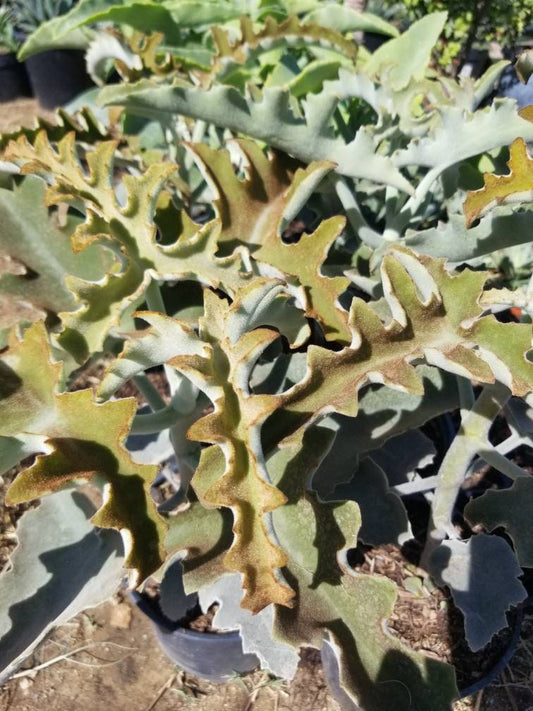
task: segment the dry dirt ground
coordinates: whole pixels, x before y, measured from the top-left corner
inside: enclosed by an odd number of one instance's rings
[[[290,685],[273,679],[261,671],[219,686],[196,678],[176,668],[160,649],[153,635],[150,622],[120,594],[114,599],[96,609],[87,611],[50,635],[14,678],[0,688],[0,711],[149,711],[284,711],[336,711],[338,707],[329,694],[323,676],[318,653],[314,650],[304,650],[298,674]],[[462,621],[442,592],[424,588],[415,594],[409,591],[411,582],[418,572],[408,568],[397,550],[383,547],[376,551],[363,551],[359,567],[387,575],[397,583],[400,593],[390,624],[394,632],[412,646],[440,659],[455,662],[461,676],[470,680],[492,666],[506,645],[509,632],[504,632],[494,647],[480,656],[469,655],[461,638]],[[454,706],[454,711],[533,711],[533,615],[523,625],[523,635],[513,662],[489,688]],[[50,112],[40,112],[34,100],[25,99],[9,104],[0,104],[0,132],[6,132],[21,124],[30,124],[38,111],[50,118]],[[6,563],[6,552],[14,546],[14,515],[3,506],[4,482],[0,480],[0,568]]]
[[[54,633],[35,654],[30,666],[36,668],[55,658],[60,660],[34,673],[18,672],[24,674],[0,689],[0,710],[5,711],[93,711],[103,709],[113,711],[246,711],[301,710],[334,711],[337,707],[328,696],[316,656],[308,654],[305,663],[290,687],[283,685],[260,672],[220,685],[211,684],[179,671],[159,648],[153,636],[150,624],[144,616],[127,603],[114,600],[94,610],[84,613]],[[63,656],[81,648],[86,649],[67,658]]]

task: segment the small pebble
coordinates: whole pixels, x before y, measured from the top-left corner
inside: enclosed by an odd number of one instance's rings
[[[19,685],[20,689],[24,692],[27,692],[32,685],[33,684],[33,680],[28,677],[24,677],[19,680]]]

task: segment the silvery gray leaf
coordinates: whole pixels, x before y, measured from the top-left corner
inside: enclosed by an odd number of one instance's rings
[[[359,456],[383,447],[388,441],[395,464],[390,466],[383,460],[385,471],[391,485],[405,481],[408,473],[417,467],[421,467],[430,461],[433,451],[432,443],[423,434],[416,434],[415,429],[434,417],[453,409],[458,405],[457,389],[454,377],[429,366],[417,366],[417,374],[423,381],[426,395],[422,397],[404,393],[381,386],[370,386],[363,390],[359,397],[359,411],[356,419],[335,414],[322,420],[322,424],[337,431],[337,436],[330,451],[313,477],[312,487],[323,500],[331,499],[336,486],[349,482],[357,470]],[[400,440],[395,444],[393,439],[410,431],[414,433],[413,439],[404,443]],[[402,458],[398,460],[398,451],[403,451]]]
[[[127,437],[126,446],[132,457],[137,463],[144,464],[159,464],[174,456],[174,450],[171,443],[168,428],[157,433],[151,434],[134,434]],[[151,412],[149,407],[145,406],[139,409],[138,414],[145,414]]]
[[[433,461],[436,451],[434,446],[430,439],[419,430],[412,430],[387,441],[380,449],[372,451],[371,455],[374,462],[383,469],[391,486],[410,481],[414,478],[416,469],[420,469],[428,465]]]
[[[511,547],[500,537],[483,534],[473,536],[468,541],[452,540],[444,541],[434,552],[430,561],[430,571],[438,583],[449,587],[455,604],[464,613],[466,638],[471,649],[477,651],[484,647],[498,631],[507,626],[506,612],[510,607],[523,601],[527,596],[527,591],[518,579],[522,572]]]
[[[295,675],[299,660],[299,655],[295,649],[272,638],[272,631],[274,615],[273,605],[269,605],[256,615],[240,607],[240,601],[243,593],[239,574],[230,574],[222,577],[211,585],[202,589],[199,593],[200,604],[205,611],[216,600],[220,605],[213,621],[214,626],[224,629],[240,629],[243,645],[243,652],[248,653],[254,653],[260,658],[262,667],[267,669],[276,676],[289,680]]]
[[[159,603],[161,610],[166,617],[173,621],[177,621],[185,617],[188,611],[194,607],[197,601],[197,595],[194,593],[187,595],[184,590],[183,581],[183,575],[181,559],[176,559],[170,563],[167,567],[161,582]]]
[[[332,499],[356,501],[360,507],[362,523],[358,538],[368,544],[377,545],[389,543],[396,543],[401,544],[412,537],[412,533],[406,510],[400,497],[390,489],[385,473],[370,457],[366,457],[361,462],[356,472],[349,483],[337,487],[333,494]]]
[[[0,683],[6,681],[32,652],[48,632],[57,626],[63,624],[82,611],[105,601],[115,593],[123,577],[123,556],[121,538],[118,532],[108,530],[96,532],[89,520],[96,510],[86,496],[77,491],[66,490],[45,497],[39,507],[26,512],[21,519],[17,530],[18,546],[11,557],[11,567],[3,572],[0,579]]]

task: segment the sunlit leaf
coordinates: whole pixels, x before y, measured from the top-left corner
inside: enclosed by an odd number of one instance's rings
[[[469,226],[485,212],[497,205],[510,202],[533,202],[533,160],[529,157],[525,140],[517,137],[510,146],[510,158],[507,164],[509,168],[509,174],[504,176],[497,176],[490,174],[484,174],[484,187],[476,191],[470,191],[464,204],[464,212]]]
[[[157,467],[134,463],[123,445],[136,409],[135,399],[123,399],[98,405],[91,390],[59,393],[57,387],[62,366],[52,363],[43,325],[39,322],[28,329],[22,342],[11,341],[9,348],[0,361],[0,395],[5,416],[0,427],[0,442],[15,435],[23,440],[26,435],[35,443],[37,435],[45,440],[45,451],[38,454],[34,464],[19,474],[8,490],[8,502],[13,503],[28,501],[61,489],[66,484],[80,480],[101,479],[104,483],[104,503],[91,520],[95,525],[119,530],[123,535],[126,554],[126,565],[133,569],[133,582],[142,580],[159,567],[162,561],[165,526],[149,494],[149,488],[157,472]]]

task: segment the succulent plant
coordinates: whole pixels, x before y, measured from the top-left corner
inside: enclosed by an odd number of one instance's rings
[[[12,14],[7,5],[3,3],[0,6],[0,52],[5,53],[14,53],[18,48],[18,43],[15,38],[13,25]]]
[[[186,592],[221,601],[226,621],[241,629],[245,650],[257,653],[266,668],[277,671],[280,648],[291,660],[286,673],[294,671],[300,646],[332,644],[343,688],[353,702],[370,711],[409,709],[444,711],[458,695],[452,667],[405,647],[385,626],[398,592],[393,581],[354,570],[349,553],[358,544],[400,543],[413,536],[403,497],[429,494],[430,517],[421,563],[464,613],[466,639],[479,650],[506,624],[506,609],[527,599],[520,568],[532,566],[530,538],[531,476],[507,455],[531,441],[531,304],[529,283],[495,288],[497,255],[530,245],[532,179],[525,141],[533,139],[532,115],[506,100],[479,108],[508,63],[498,62],[481,79],[456,82],[433,71],[430,54],[447,20],[443,12],[427,16],[369,56],[348,38],[357,23],[374,21],[348,8],[313,4],[294,19],[264,17],[258,24],[216,27],[208,67],[177,62],[151,68],[140,44],[141,79],[101,90],[100,103],[121,107],[163,127],[157,156],[144,163],[133,137],[110,139],[89,114],[14,134],[2,157],[25,177],[0,190],[1,248],[20,268],[0,277],[3,298],[32,304],[42,317],[14,324],[1,357],[0,461],[3,471],[35,455],[10,486],[9,502],[61,499],[62,505],[29,512],[23,520],[18,557],[0,579],[0,595],[8,609],[27,604],[39,587],[28,571],[36,570],[29,522],[54,560],[52,584],[76,571],[77,609],[101,597],[127,573],[131,587],[153,576],[164,581],[175,559]],[[420,468],[435,452],[421,426],[452,411],[460,423],[440,464],[428,478]],[[473,493],[458,530],[456,504],[461,487],[482,461],[499,470],[510,488]],[[9,643],[15,633],[9,619],[0,620],[0,658],[9,673],[44,632],[32,626],[17,647]],[[161,463],[172,454],[180,482],[170,501],[157,504],[150,493]],[[91,520],[98,532],[89,536],[73,488],[88,479],[103,495]],[[96,388],[74,388],[79,370],[106,353],[106,372]],[[79,557],[67,563],[49,530],[66,525]],[[137,454],[128,449],[129,434],[153,434],[158,443]],[[273,65],[294,56],[294,47],[305,48],[305,61],[274,77]],[[328,76],[316,72],[314,53],[343,58]],[[499,443],[491,439],[491,424],[501,415],[512,434]],[[152,411],[142,414],[122,387],[140,390]],[[165,375],[169,397],[156,390],[149,376],[157,366]],[[520,307],[523,322],[505,323],[497,314]],[[98,549],[84,578],[85,545]],[[511,144],[510,176],[493,177],[504,169]],[[59,618],[74,600],[71,584]],[[194,12],[214,11],[213,4],[199,2]],[[488,534],[502,525],[510,539]],[[121,532],[125,567],[114,532]],[[241,606],[231,605],[238,587]]]
[[[50,20],[65,14],[75,6],[77,0],[11,0],[10,5],[11,14],[16,28],[22,34],[29,35],[45,23]]]

